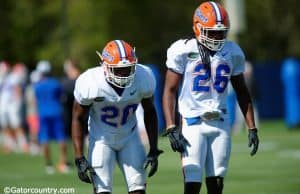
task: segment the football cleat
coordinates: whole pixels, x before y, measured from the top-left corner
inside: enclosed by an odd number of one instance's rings
[[[56,167],[58,172],[65,174],[65,173],[69,173],[70,169],[68,165],[64,163],[58,163]]]
[[[46,173],[50,175],[55,173],[55,170],[53,166],[51,165],[46,165],[45,169]]]

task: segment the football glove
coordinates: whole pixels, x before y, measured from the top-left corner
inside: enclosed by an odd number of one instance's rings
[[[88,173],[91,167],[89,166],[88,162],[84,156],[83,156],[79,158],[75,158],[75,164],[77,168],[78,174],[79,179],[84,182],[89,183],[91,183],[91,179],[89,178]]]
[[[149,177],[153,176],[156,172],[158,167],[158,156],[164,152],[161,150],[156,150],[154,151],[150,151],[147,156],[146,160],[144,164],[144,169],[147,169],[148,166],[151,165],[150,172],[149,170],[148,177]]]
[[[177,126],[176,127],[175,125],[168,128],[167,127],[167,132],[162,136],[168,136],[171,146],[171,147],[174,152],[176,151],[182,153],[185,151],[185,146],[189,144],[187,140],[184,137]]]
[[[248,147],[254,146],[252,148],[252,150],[250,154],[251,156],[255,155],[258,149],[259,144],[259,140],[257,132],[257,128],[252,128],[254,129],[249,129],[248,132]]]

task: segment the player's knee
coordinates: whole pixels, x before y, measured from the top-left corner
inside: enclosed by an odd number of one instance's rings
[[[199,194],[201,187],[201,182],[186,182],[184,186],[184,194]]]
[[[189,164],[191,165],[187,165],[183,167],[185,182],[187,183],[194,182],[192,183],[201,182],[201,176],[200,178],[199,173],[200,175],[202,174],[202,170],[203,170],[199,165]]]
[[[145,187],[146,183],[146,179],[144,175],[140,174],[137,174],[131,177],[127,180],[128,190],[131,192],[145,190],[146,186]]]
[[[216,176],[218,177],[207,177],[206,179],[207,193],[210,194],[222,194],[223,186],[223,177]]]

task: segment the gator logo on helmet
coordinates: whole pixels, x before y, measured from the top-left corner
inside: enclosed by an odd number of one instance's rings
[[[195,14],[199,19],[203,21],[203,23],[207,23],[208,22],[208,18],[204,16],[200,10],[198,9],[197,9]]]
[[[102,57],[106,60],[110,62],[113,62],[114,58],[114,56],[113,56],[108,52],[105,50],[102,52]]]

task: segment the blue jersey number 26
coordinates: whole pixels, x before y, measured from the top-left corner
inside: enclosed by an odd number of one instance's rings
[[[204,64],[198,64],[195,68],[193,73],[197,75],[194,77],[192,90],[194,91],[201,92],[209,92],[210,88],[211,87],[205,84],[211,77],[211,72],[206,70],[203,65]],[[218,93],[223,93],[227,86],[229,79],[228,74],[230,73],[230,69],[228,65],[222,64],[221,64],[217,66],[216,71],[213,87]]]

